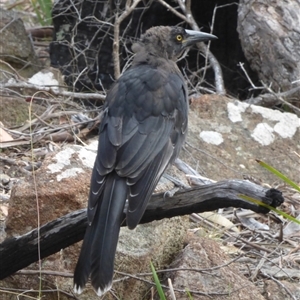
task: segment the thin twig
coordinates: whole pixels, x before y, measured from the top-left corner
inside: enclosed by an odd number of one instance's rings
[[[114,69],[114,73],[115,79],[118,79],[121,73],[120,70],[120,64],[119,53],[120,43],[119,39],[120,35],[120,26],[123,20],[130,15],[139,3],[142,0],[127,0],[126,3],[125,7],[125,11],[119,16],[115,15],[114,31],[113,52]]]
[[[295,106],[283,99],[283,96],[278,93],[277,94],[269,87],[263,82],[262,83],[263,87],[272,95],[276,97],[281,102],[291,108],[296,112],[297,112],[298,116],[300,116],[300,108],[299,108]],[[297,87],[292,90],[294,90],[293,93],[298,92],[300,90],[300,86]],[[286,96],[288,94],[282,94]],[[291,91],[290,89],[289,93]]]
[[[36,270],[21,270],[17,272],[13,275],[40,275],[38,274],[45,275],[58,276],[60,277],[73,278],[73,273],[66,272],[62,272],[49,270],[40,270],[42,271]]]
[[[214,71],[215,77],[215,86],[217,93],[221,95],[225,95],[226,91],[224,86],[224,82],[221,67],[215,56],[209,51],[210,42],[208,42],[208,46],[207,46],[203,43],[197,43],[197,45],[198,49],[204,53],[205,53],[206,63],[208,59]],[[190,25],[193,30],[200,31],[200,29],[197,23],[193,17],[193,15],[191,9],[191,0],[176,0],[183,11],[186,17],[186,22]]]
[[[34,90],[47,92],[53,94],[51,95],[59,96],[84,99],[96,100],[100,100],[104,101],[105,99],[105,95],[98,93],[80,93],[72,92],[61,90],[54,89],[51,87],[47,86],[43,86],[31,84],[24,82],[20,82],[18,83],[6,83],[1,86],[3,88],[21,88],[32,89]]]
[[[12,70],[17,77],[18,79],[25,80],[17,71],[16,69],[12,67],[9,63],[1,59],[0,58],[0,63],[6,65],[8,68]]]
[[[277,283],[280,286],[290,295],[293,300],[297,300],[299,298],[295,296],[282,282],[276,279],[272,276],[270,276],[266,274],[263,275]]]
[[[207,268],[171,268],[160,270],[156,270],[156,273],[177,272],[180,271],[187,271],[192,272],[205,273],[220,269],[230,265],[238,260],[243,256],[241,255],[223,264]],[[150,276],[153,274],[150,272],[148,273],[138,273],[137,276]]]
[[[176,300],[176,298],[174,290],[171,279],[169,277],[167,281],[168,281],[169,292],[170,291],[171,300]]]
[[[239,62],[239,64],[238,64],[244,73],[247,78],[248,81],[251,85],[253,89],[257,89],[257,88],[253,82],[252,81],[250,77],[244,67],[244,63]]]
[[[167,3],[163,0],[158,0],[156,1],[160,3],[164,6],[175,15],[180,18],[184,21],[187,22],[187,19],[185,15],[180,13],[174,8]]]
[[[264,94],[257,96],[257,97],[246,100],[247,103],[257,105],[265,105],[269,106],[277,104],[277,102],[283,103],[293,110],[299,117],[300,115],[300,109],[294,105],[285,100],[284,101],[284,97],[290,97],[300,91],[300,86],[298,86],[287,91],[283,92],[276,93],[272,90],[270,86],[267,86],[262,80],[262,86],[260,87],[256,86],[252,81],[250,77],[244,67],[244,64],[240,62],[239,65],[242,70],[247,78],[252,87],[252,89],[257,90],[265,90],[269,92],[268,94]]]

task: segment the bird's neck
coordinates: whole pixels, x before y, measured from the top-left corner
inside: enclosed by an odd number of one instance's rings
[[[133,65],[141,65],[146,64],[152,66],[156,68],[160,67],[161,68],[166,68],[171,71],[170,72],[174,71],[175,72],[179,71],[177,66],[175,62],[174,61],[167,58],[167,55],[158,55],[154,52],[142,52],[142,51],[136,53],[133,60]]]
[[[161,45],[157,45],[149,43],[146,44],[137,42],[133,44],[132,49],[135,54],[133,61],[134,66],[135,65],[142,64],[146,64],[154,66],[175,65],[177,64],[168,56],[168,51]]]

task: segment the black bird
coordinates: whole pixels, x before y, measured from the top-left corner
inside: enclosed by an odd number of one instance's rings
[[[161,26],[150,28],[132,48],[135,54],[132,64],[115,83],[107,95],[103,119],[100,126],[98,152],[92,174],[87,213],[88,217],[88,225],[74,276],[74,291],[81,294],[90,274],[92,285],[99,296],[103,294],[111,288],[114,269],[114,261],[120,227],[123,221],[123,213],[126,200],[128,200],[128,205],[126,213],[126,220],[128,227],[132,229],[136,227],[142,217],[148,202],[159,180],[169,163],[172,163],[177,156],[183,143],[187,129],[188,115],[188,105],[187,88],[183,77],[176,64],[176,59],[190,46],[201,41],[216,39],[214,35],[184,29],[180,27],[166,27]]]

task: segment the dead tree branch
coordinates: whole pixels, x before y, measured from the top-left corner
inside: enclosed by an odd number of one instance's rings
[[[204,54],[205,52],[206,62],[208,59],[214,71],[215,77],[215,85],[217,93],[221,95],[225,95],[226,94],[222,72],[221,68],[219,63],[213,54],[209,50],[209,45],[208,47],[203,43],[198,43],[197,46],[199,50]],[[191,8],[191,0],[187,0],[185,1],[181,0],[177,0],[180,8],[184,14],[179,13],[178,11],[163,0],[156,0],[161,4],[171,11],[175,15],[180,18],[188,24],[193,30],[200,31],[200,29],[192,15]],[[209,44],[210,46],[210,41]]]
[[[229,181],[223,181],[203,186],[179,191],[172,197],[166,198],[164,193],[153,195],[142,218],[141,223],[146,223],[156,220],[194,213],[214,210],[225,207],[239,207],[249,209],[261,213],[267,213],[268,209],[247,201],[240,198],[241,194],[254,198],[274,207],[278,206],[284,201],[280,191],[273,189],[268,189],[250,182],[241,180],[231,180]],[[1,269],[0,276],[1,280],[21,269],[38,260],[38,243],[39,245],[41,258],[44,258],[61,250],[79,241],[83,238],[87,223],[86,214],[86,210],[82,209],[71,213],[60,218],[43,225],[40,229],[36,229],[20,237],[7,239],[0,246]],[[124,227],[126,224],[124,213]],[[38,241],[38,232],[40,237]]]
[[[221,66],[220,65],[216,58],[209,50],[209,48],[210,42],[209,42],[207,47],[204,43],[198,43],[197,46],[199,50],[205,54],[206,61],[209,60],[210,64],[212,67],[214,71],[215,77],[215,85],[217,93],[221,95],[225,95],[226,94],[222,72]],[[193,30],[200,31],[200,29],[193,16],[191,9],[191,0],[177,0],[178,3],[181,9],[184,13],[186,17],[186,22],[190,25]]]
[[[73,98],[80,99],[99,100],[104,101],[106,96],[102,94],[98,93],[79,93],[62,90],[57,89],[57,87],[48,86],[31,84],[24,82],[20,82],[16,83],[6,83],[2,85],[1,84],[1,88],[6,89],[18,88],[19,89],[29,89],[37,91],[41,91],[49,93],[55,96],[60,96]],[[24,98],[27,97],[31,97],[32,95],[30,96],[24,96]]]
[[[240,62],[239,65],[242,70],[247,78],[252,87],[253,90],[265,90],[269,93],[264,94],[260,94],[260,95],[254,98],[251,98],[245,101],[246,102],[250,104],[259,105],[263,106],[270,107],[277,105],[281,103],[288,106],[290,108],[294,111],[294,113],[300,116],[300,109],[294,105],[285,100],[284,98],[289,97],[291,97],[299,92],[300,88],[300,86],[296,86],[296,87],[286,91],[277,93],[272,90],[270,86],[268,86],[262,81],[261,80],[262,86],[256,86],[252,81],[250,77],[246,71],[244,67],[244,64]]]
[[[125,10],[120,16],[116,16],[115,22],[114,25],[114,32],[113,51],[114,71],[115,80],[116,79],[118,79],[121,73],[120,70],[120,62],[119,58],[120,52],[119,54],[120,43],[119,39],[120,35],[120,26],[123,20],[130,15],[139,3],[142,0],[126,0]]]

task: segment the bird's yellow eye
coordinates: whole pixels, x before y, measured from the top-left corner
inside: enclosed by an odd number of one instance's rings
[[[176,40],[180,42],[183,40],[183,36],[179,34],[179,35],[176,36]]]

